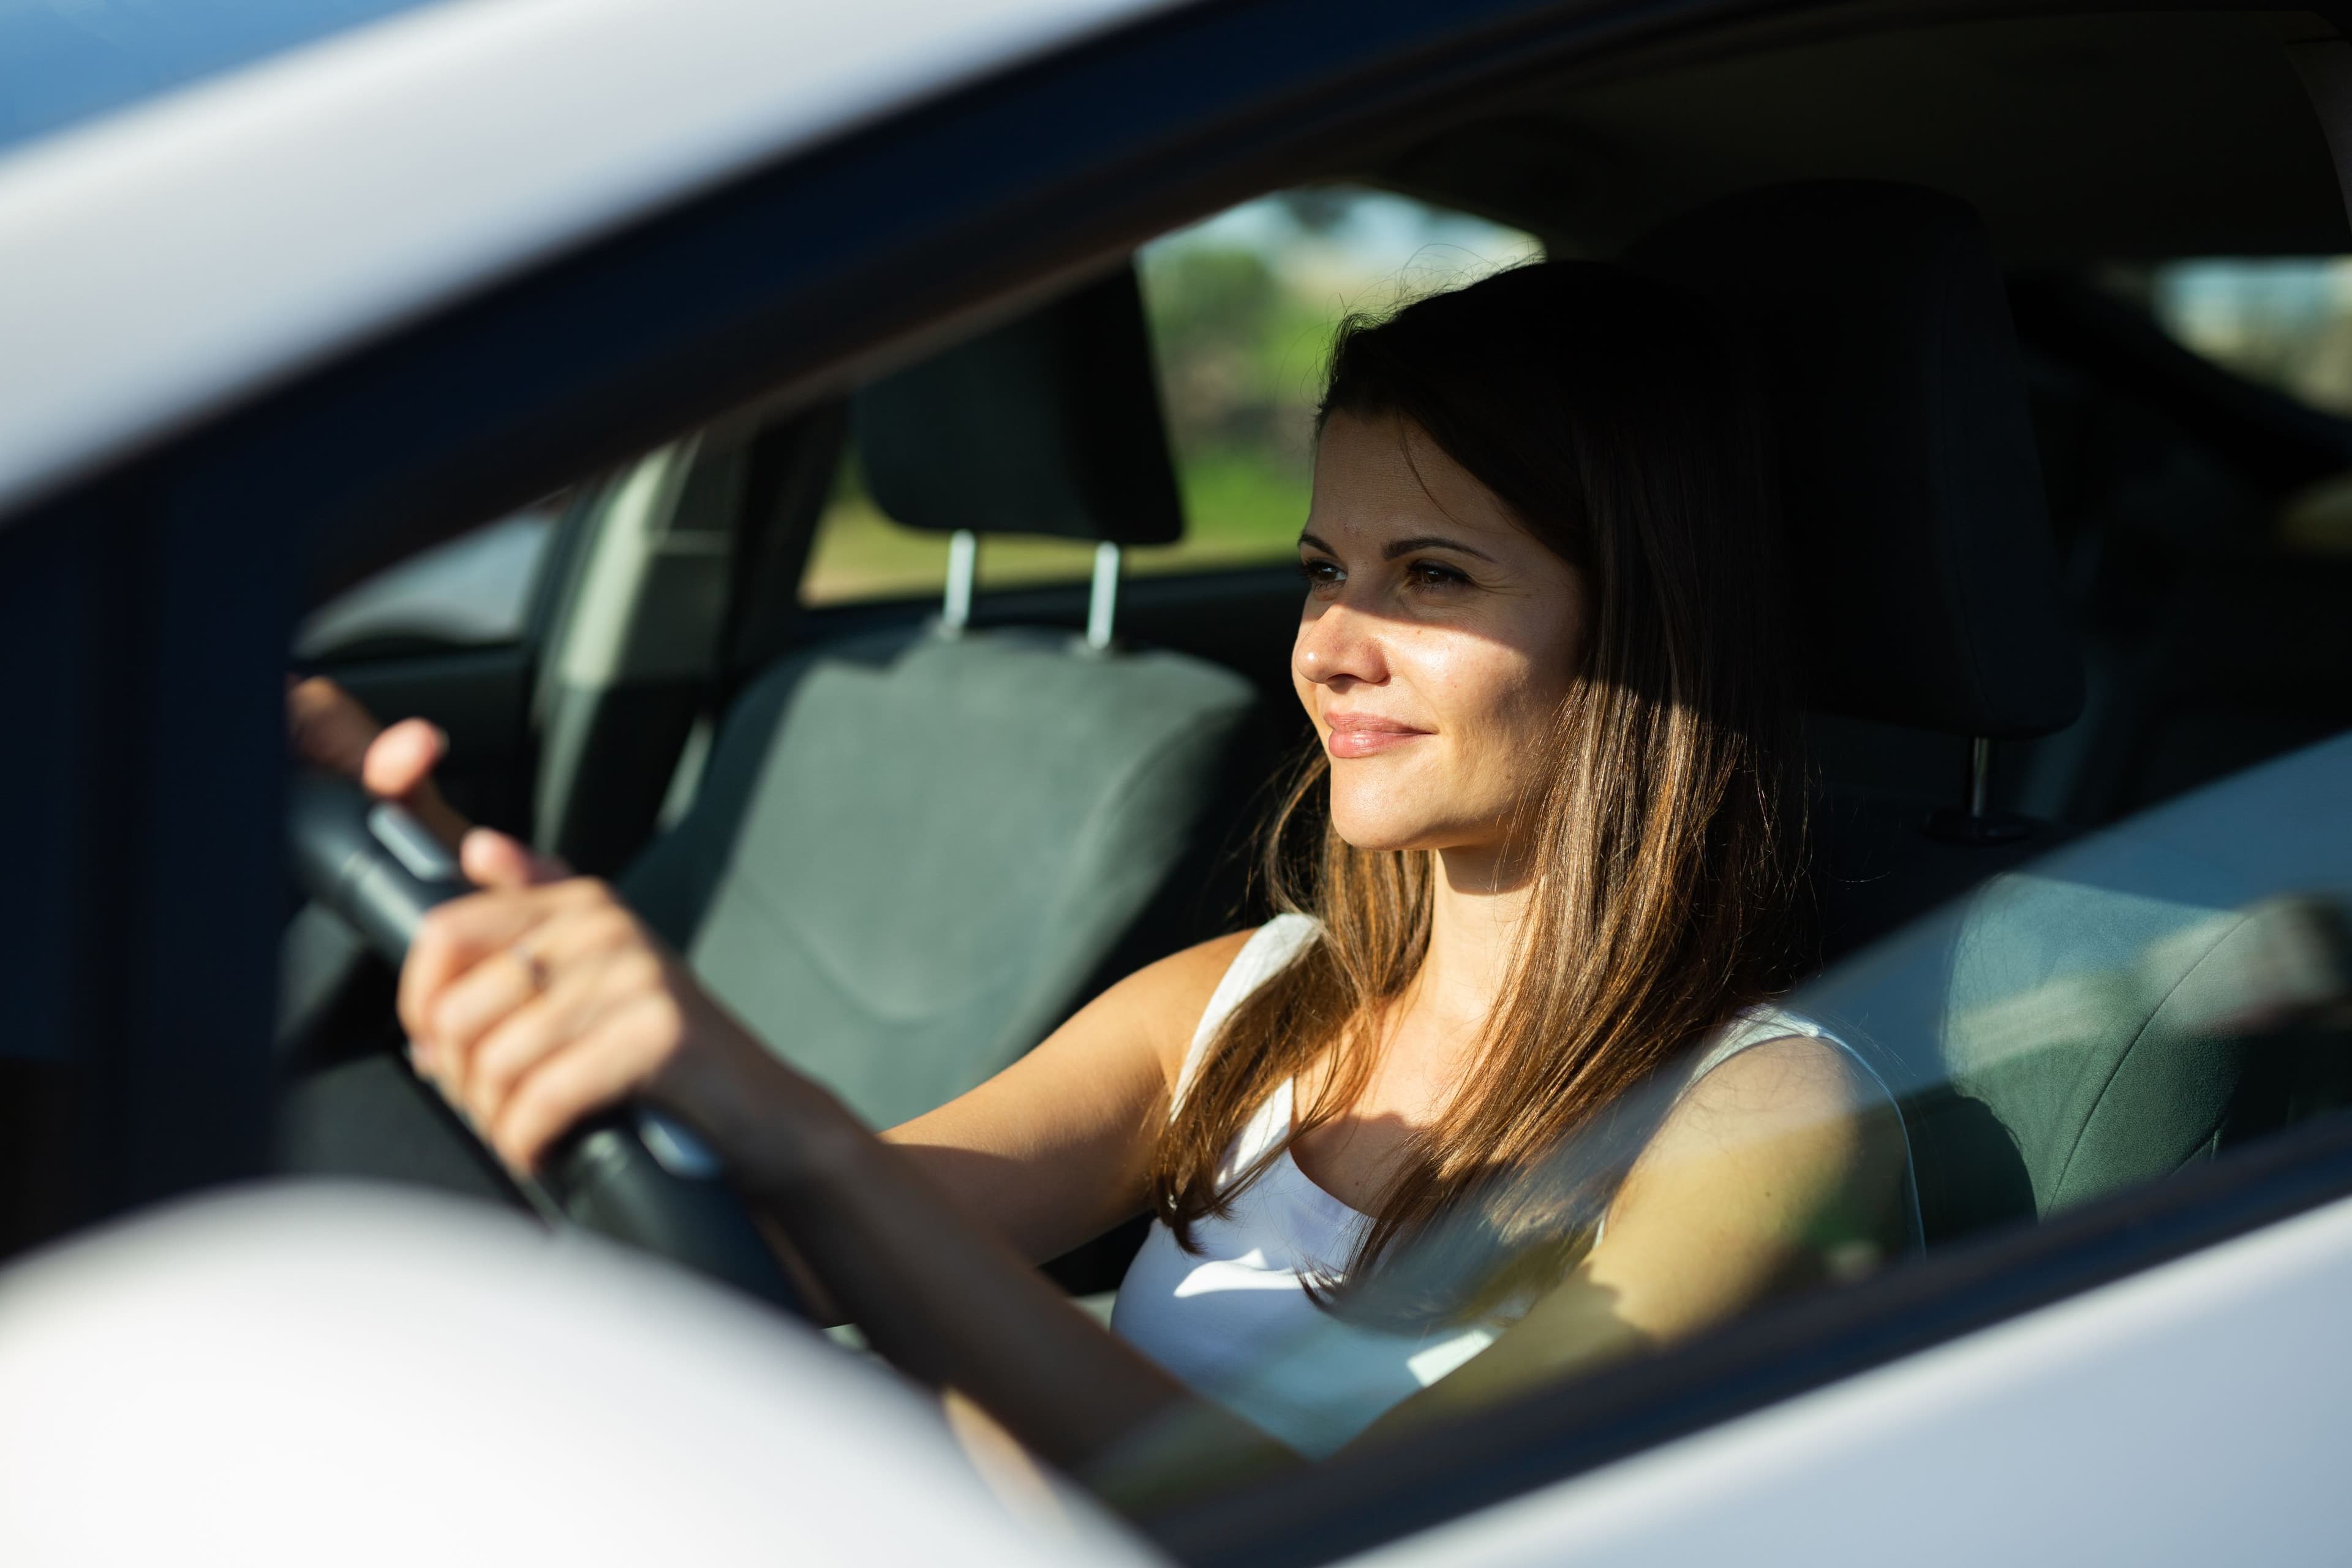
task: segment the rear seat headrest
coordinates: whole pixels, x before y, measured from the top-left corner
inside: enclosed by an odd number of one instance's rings
[[[852,399],[852,428],[868,491],[884,514],[916,530],[1058,535],[1127,545],[1171,542],[1182,535],[1183,515],[1164,426],[1139,286],[1131,266],[861,389]]]
[[[1626,260],[1716,300],[1759,346],[1779,419],[1795,623],[1804,648],[1804,696],[1813,710],[1983,737],[2044,734],[2072,722],[2083,701],[2081,658],[2064,612],[2021,370],[2000,272],[1980,222],[1963,202],[1923,189],[1879,183],[1822,182],[1741,194],[1672,221],[1634,247]]]

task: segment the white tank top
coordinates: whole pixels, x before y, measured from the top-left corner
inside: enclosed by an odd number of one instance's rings
[[[1201,1395],[1216,1400],[1308,1457],[1322,1457],[1350,1440],[1391,1407],[1477,1354],[1509,1326],[1509,1318],[1444,1325],[1417,1337],[1347,1323],[1317,1305],[1301,1284],[1304,1278],[1339,1279],[1368,1218],[1312,1182],[1285,1151],[1233,1203],[1228,1215],[1202,1217],[1192,1228],[1197,1252],[1189,1252],[1156,1220],[1118,1290],[1111,1329]],[[1175,1092],[1181,1100],[1217,1030],[1238,1004],[1290,961],[1318,931],[1309,917],[1284,914],[1261,928],[1241,950],[1213,994],[1192,1041]],[[1769,1039],[1801,1034],[1840,1046],[1878,1083],[1868,1063],[1817,1023],[1787,1010],[1759,1006],[1739,1014],[1694,1064],[1685,1088],[1739,1051]],[[1293,1088],[1285,1082],[1246,1124],[1220,1162],[1219,1182],[1227,1184],[1286,1137],[1293,1120]],[[1905,1184],[1916,1246],[1916,1208],[1906,1163]]]

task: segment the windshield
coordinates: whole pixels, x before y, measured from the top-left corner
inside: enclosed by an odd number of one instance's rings
[[[423,4],[425,0],[0,0],[0,152],[155,97],[173,89]]]

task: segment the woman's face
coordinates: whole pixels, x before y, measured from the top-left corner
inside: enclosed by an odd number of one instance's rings
[[[1310,515],[1299,546],[1308,589],[1293,653],[1294,683],[1330,759],[1332,820],[1342,839],[1360,848],[1504,851],[1509,816],[1543,754],[1553,718],[1580,668],[1590,605],[1582,574],[1519,526],[1500,500],[1406,421],[1332,416],[1318,447]]]

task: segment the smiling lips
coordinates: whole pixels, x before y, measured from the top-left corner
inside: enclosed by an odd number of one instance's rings
[[[1326,743],[1328,753],[1337,760],[1370,757],[1416,739],[1424,738],[1432,732],[1380,715],[1342,711],[1324,714],[1329,731]]]

